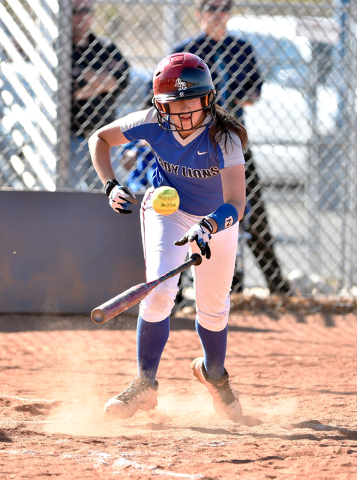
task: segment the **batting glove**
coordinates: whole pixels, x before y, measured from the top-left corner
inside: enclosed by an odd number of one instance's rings
[[[114,178],[113,180],[108,181],[105,187],[105,192],[109,200],[109,205],[116,211],[122,214],[129,214],[133,211],[130,209],[131,205],[137,205],[138,201],[135,196],[135,195],[128,187],[122,186],[117,182]]]
[[[208,220],[203,218],[189,229],[187,233],[179,240],[174,242],[174,244],[180,246],[184,245],[188,242],[192,242],[195,241],[199,248],[202,256],[206,256],[209,260],[211,256],[211,252],[209,244],[213,228]]]

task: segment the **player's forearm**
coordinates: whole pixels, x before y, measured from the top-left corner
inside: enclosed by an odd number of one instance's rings
[[[103,127],[93,134],[89,139],[89,148],[93,164],[104,185],[109,180],[115,178],[111,163],[111,148],[120,145],[128,143],[129,141],[124,135],[121,130],[120,124],[120,120],[117,120]]]
[[[115,178],[115,176],[111,162],[111,148],[107,142],[98,135],[98,132],[95,132],[89,139],[88,145],[92,161],[96,171],[102,182],[104,186],[108,180]]]
[[[89,85],[85,85],[87,86],[78,89],[74,91],[74,97],[78,100],[85,100],[89,98],[97,96],[100,92],[95,88]]]
[[[223,197],[225,203],[233,205],[236,209],[238,213],[238,220],[242,219],[244,214],[246,199],[245,169],[244,165],[239,165],[233,166],[221,170],[221,174],[223,190]]]

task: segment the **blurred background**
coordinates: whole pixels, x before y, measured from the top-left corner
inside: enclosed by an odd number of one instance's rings
[[[253,48],[256,65],[264,82],[259,100],[245,110],[245,123],[262,186],[276,253],[284,275],[302,295],[331,294],[357,296],[357,213],[356,204],[357,182],[357,102],[357,4],[352,0],[317,1],[289,0],[282,1],[236,0],[227,27],[230,34],[247,40]],[[74,4],[69,0],[3,0],[0,4],[0,190],[102,192],[102,187],[89,162],[86,140],[90,133],[114,118],[148,107],[150,100],[150,79],[157,63],[172,50],[173,45],[200,32],[193,2],[186,0],[119,0]],[[147,144],[137,144],[113,149],[113,162],[118,181],[131,186],[139,195],[149,186],[154,156]],[[264,277],[246,243],[246,236],[242,228],[236,268],[241,270],[244,288],[265,287]],[[91,42],[77,45],[72,41],[75,28],[91,28]],[[111,71],[114,85],[103,90],[101,72]],[[82,86],[81,82],[90,83],[93,90],[86,96],[72,93]],[[84,77],[96,65],[97,76]]]

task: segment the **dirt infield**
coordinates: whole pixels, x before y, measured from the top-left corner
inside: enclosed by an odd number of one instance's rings
[[[99,479],[119,478],[142,479],[166,478],[199,479],[307,479],[316,480],[357,479],[357,316],[352,314],[274,315],[232,313],[230,320],[227,366],[235,390],[239,393],[245,415],[255,418],[260,425],[248,427],[220,419],[214,412],[209,395],[191,374],[190,361],[202,353],[192,317],[172,319],[172,332],[161,363],[158,376],[160,387],[159,405],[154,414],[141,413],[128,420],[109,422],[102,417],[102,408],[107,399],[123,390],[136,374],[134,322],[128,319],[126,331],[93,327],[89,318],[53,318],[0,317],[0,479],[34,478]]]

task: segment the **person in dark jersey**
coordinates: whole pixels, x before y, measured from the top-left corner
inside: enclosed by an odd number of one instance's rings
[[[253,105],[255,101],[259,99],[263,82],[258,69],[251,44],[245,39],[237,38],[227,33],[227,25],[233,3],[229,0],[198,0],[196,15],[199,20],[202,32],[197,36],[189,38],[173,47],[172,53],[185,51],[195,54],[204,60],[210,68],[214,85],[218,93],[218,103],[230,112],[240,123],[244,124],[244,108]],[[251,150],[245,151],[247,196],[250,206],[250,215],[246,240],[260,267],[271,293],[292,294],[292,288],[282,274],[280,265],[274,251],[274,241],[271,234],[267,215],[262,196],[262,185]],[[233,289],[240,291],[242,286],[242,279],[237,271],[233,279]]]
[[[71,112],[71,148],[69,182],[69,187],[84,190],[91,188],[98,187],[98,179],[91,163],[87,143],[88,138],[91,133],[102,126],[115,120],[115,107],[117,96],[128,85],[129,65],[117,47],[110,40],[99,37],[92,32],[91,28],[95,20],[92,4],[89,0],[73,0],[72,20],[73,24],[72,43],[72,89]]]

